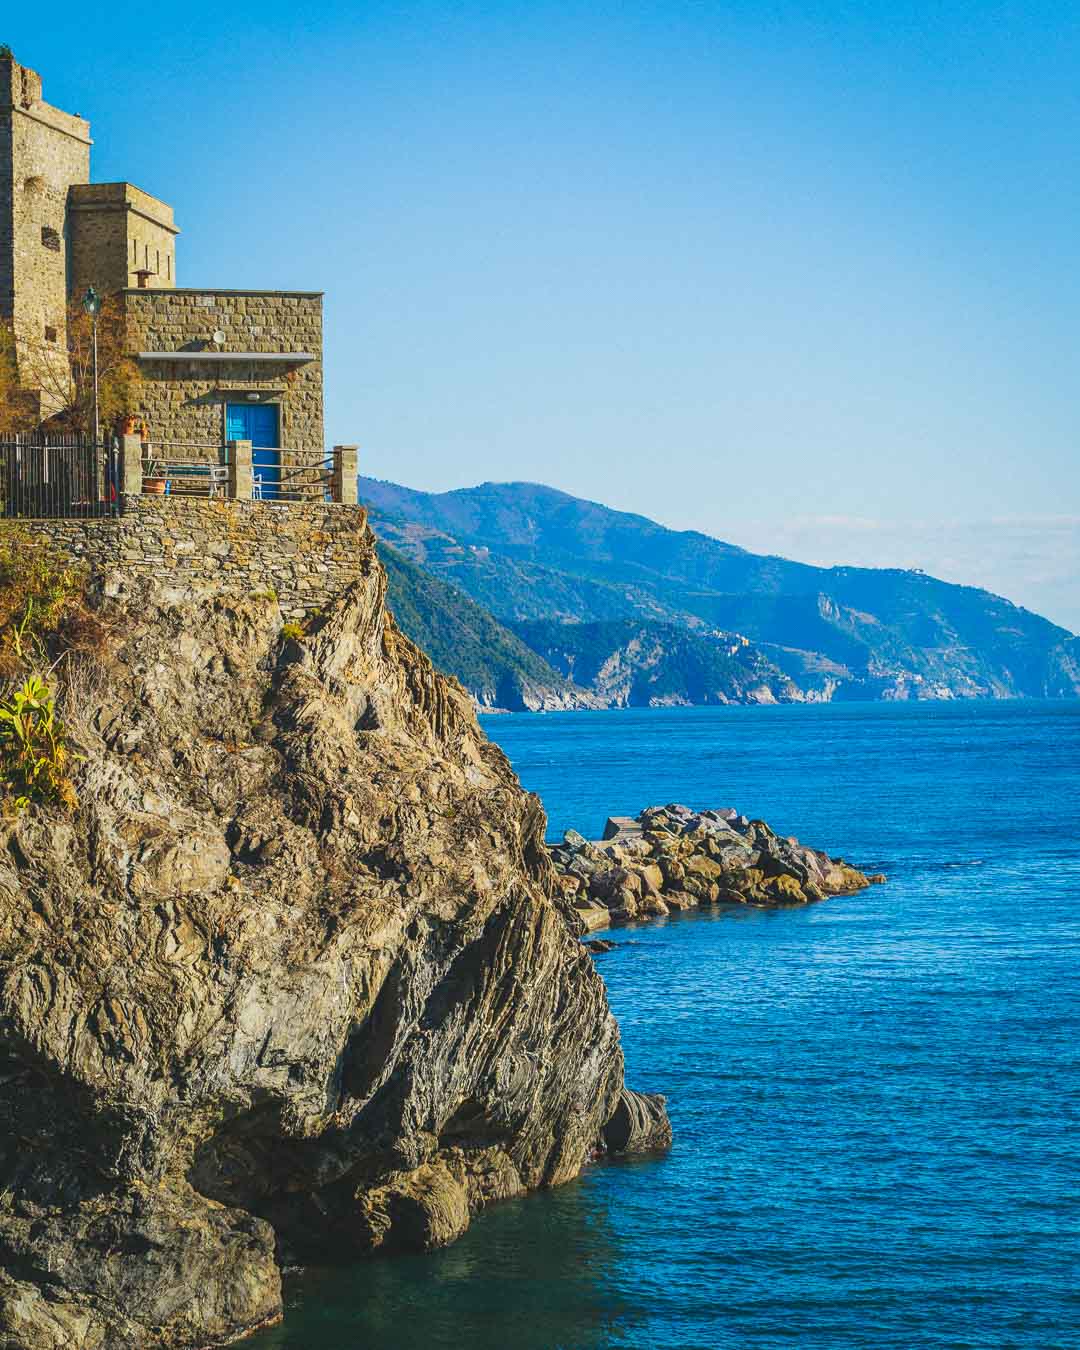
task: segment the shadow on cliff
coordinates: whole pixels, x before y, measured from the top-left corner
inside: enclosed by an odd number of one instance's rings
[[[90,597],[107,638],[94,653],[68,652],[57,668],[76,802],[70,807],[33,805],[0,823],[0,1116],[0,1334],[26,1350],[190,1348],[238,1336],[280,1316],[282,1259],[351,1261],[363,1253],[433,1249],[459,1237],[486,1204],[573,1179],[591,1157],[664,1145],[671,1138],[661,1099],[630,1094],[602,979],[570,932],[543,844],[544,813],[479,729],[465,693],[398,632],[383,605],[385,582],[369,539],[360,579],[299,631],[284,626],[277,600],[205,586],[193,591],[114,573]]]

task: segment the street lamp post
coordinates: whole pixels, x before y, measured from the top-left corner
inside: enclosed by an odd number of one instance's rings
[[[82,304],[85,312],[91,317],[92,325],[93,406],[94,434],[94,443],[96,447],[100,440],[98,385],[98,367],[97,322],[102,302],[99,296],[90,285],[83,298]]]

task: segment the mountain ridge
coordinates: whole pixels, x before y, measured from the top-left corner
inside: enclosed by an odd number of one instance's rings
[[[419,566],[382,540],[376,548],[387,577],[387,602],[405,634],[425,651],[439,669],[459,680],[479,710],[520,711],[567,709],[598,706],[597,700],[558,673],[546,660],[465,593]]]
[[[412,561],[463,591],[512,630],[529,623],[598,623],[630,619],[685,628],[691,634],[725,633],[744,638],[793,683],[792,698],[1080,697],[1080,640],[1057,624],[987,590],[943,581],[918,570],[815,566],[768,554],[757,554],[697,531],[676,531],[634,513],[619,512],[539,483],[491,483],[437,494],[361,477],[360,496],[371,507],[377,532]],[[547,634],[536,650],[548,650]]]

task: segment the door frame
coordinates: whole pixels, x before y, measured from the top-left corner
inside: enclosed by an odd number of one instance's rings
[[[274,500],[281,494],[281,404],[276,401],[239,403],[226,400],[225,406],[226,435],[228,440],[251,439],[253,486],[258,485],[257,497]],[[232,408],[244,413],[258,409],[272,410],[274,415],[273,445],[258,445],[253,437],[237,437],[229,434],[229,416]]]

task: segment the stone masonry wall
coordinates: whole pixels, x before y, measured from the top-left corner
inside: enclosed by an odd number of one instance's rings
[[[364,508],[337,504],[276,504],[228,500],[216,501],[173,500],[163,497],[139,496],[125,498],[125,515],[105,520],[40,520],[19,522],[20,527],[45,537],[75,559],[88,562],[96,573],[117,567],[182,585],[189,581],[212,583],[245,593],[276,592],[285,616],[294,618],[322,605],[359,575],[372,553]]]
[[[41,77],[8,58],[0,58],[0,316],[13,321],[23,359],[31,346],[39,355],[29,358],[30,369],[42,359],[54,361],[59,371],[66,372],[66,326],[68,249],[67,202],[69,187],[89,178],[89,123],[50,106],[41,99]]]
[[[128,321],[128,342],[132,352],[169,351],[200,347],[213,351],[212,336],[216,329],[224,333],[223,352],[310,352],[317,358],[303,365],[270,365],[238,361],[143,362],[138,414],[146,419],[151,441],[182,441],[222,445],[222,400],[243,403],[248,392],[260,392],[263,401],[279,405],[281,446],[306,451],[324,451],[322,371],[322,296],[318,293],[302,293],[132,289],[123,292]]]
[[[70,249],[70,291],[77,298],[91,285],[103,296],[137,285],[137,270],[148,270],[147,287],[154,289],[175,287],[175,226],[172,208],[127,182],[75,185],[69,193]]]

